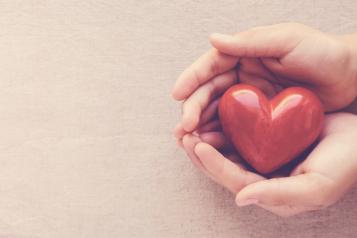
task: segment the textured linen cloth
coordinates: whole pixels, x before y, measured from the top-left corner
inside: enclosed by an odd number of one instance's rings
[[[100,1],[86,0],[13,0],[0,2],[0,163],[0,238],[59,237],[111,238],[180,237],[192,238],[201,237],[227,237],[252,238],[298,237],[313,238],[357,237],[357,189],[353,189],[344,199],[331,208],[286,219],[280,218],[256,207],[237,208],[234,203],[234,196],[211,181],[194,168],[181,150],[177,148],[171,130],[180,115],[180,106],[170,98],[170,90],[179,73],[210,47],[207,38],[211,32],[233,33],[253,26],[292,21],[296,21],[333,33],[357,32],[357,1],[293,0],[168,1],[164,0],[131,1],[117,0]]]

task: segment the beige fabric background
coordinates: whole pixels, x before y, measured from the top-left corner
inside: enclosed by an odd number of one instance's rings
[[[209,48],[207,37],[211,32],[235,32],[252,26],[287,21],[298,21],[333,33],[357,31],[357,0],[327,1],[323,0],[217,1],[167,1],[163,0],[131,1],[118,0],[98,1],[80,0],[76,1],[13,0],[0,2],[0,237],[22,238],[39,237],[217,237],[225,238],[232,237],[306,237],[357,237],[357,189],[352,190],[338,205],[324,211],[283,219],[255,207],[237,209],[232,195],[200,174],[177,147],[170,131],[179,116],[179,105],[170,99],[169,92],[178,74],[198,56]]]

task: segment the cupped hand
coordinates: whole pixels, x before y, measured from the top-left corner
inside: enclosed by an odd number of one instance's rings
[[[270,97],[286,87],[293,86],[302,86],[311,90],[320,98],[326,111],[334,111],[349,105],[357,96],[357,54],[352,48],[345,36],[327,34],[297,23],[285,23],[255,28],[233,35],[212,34],[210,40],[214,48],[202,56],[181,74],[172,91],[173,97],[178,100],[184,100],[182,107],[183,111],[182,120],[176,128],[176,133],[179,138],[187,132],[193,132],[202,122],[202,113],[213,100],[221,95],[227,88],[239,82],[250,84],[256,86],[265,92]]]
[[[320,209],[333,203],[341,197],[355,181],[357,171],[356,158],[357,150],[352,142],[357,139],[357,120],[355,115],[340,113],[327,116],[325,127],[320,143],[306,159],[292,171],[289,177],[268,179],[245,169],[222,133],[217,116],[217,108],[219,97],[231,86],[240,82],[256,86],[265,92],[268,96],[272,96],[284,88],[291,86],[302,86],[314,91],[321,100],[326,111],[334,111],[345,107],[355,99],[357,90],[357,57],[356,50],[351,48],[350,43],[355,41],[345,36],[326,34],[296,23],[289,23],[256,28],[233,35],[211,35],[211,43],[215,47],[202,56],[181,74],[174,87],[172,94],[175,99],[184,101],[182,107],[182,119],[174,131],[179,143],[183,147],[194,164],[215,181],[221,184],[237,195],[236,200],[239,206],[255,204],[282,216],[287,216],[310,210]]]
[[[336,113],[326,116],[325,126],[322,133],[320,142],[300,165],[294,168],[289,177],[281,177],[268,179],[247,170],[245,168],[234,153],[224,156],[220,151],[226,151],[229,146],[217,126],[208,126],[197,136],[187,133],[183,138],[183,147],[194,164],[208,176],[218,183],[224,186],[236,195],[236,202],[238,206],[245,206],[255,204],[280,216],[289,216],[308,211],[322,209],[334,203],[345,194],[352,185],[356,183],[357,165],[357,148],[354,143],[357,139],[357,116],[349,113]]]

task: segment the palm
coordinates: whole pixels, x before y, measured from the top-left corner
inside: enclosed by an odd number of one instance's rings
[[[313,91],[319,96],[327,111],[339,109],[349,104],[354,98],[354,88],[347,86],[353,84],[354,75],[346,70],[345,62],[348,58],[348,53],[339,42],[332,39],[321,41],[322,36],[307,37],[299,42],[297,46],[290,52],[278,59],[269,57],[244,57],[240,59],[238,72],[240,81],[261,86],[263,86],[265,91],[269,93],[273,91],[277,92],[283,88],[293,86],[302,86]],[[319,41],[325,42],[312,52],[308,50],[311,45],[316,45]],[[261,82],[263,80],[267,81],[267,83]],[[339,51],[339,54],[334,53]]]
[[[355,172],[355,167],[351,165],[351,158],[356,152],[355,147],[349,145],[350,141],[357,137],[353,130],[357,125],[356,116],[344,113],[338,113],[327,116],[325,126],[319,143],[313,150],[289,165],[284,167],[271,176],[278,179],[271,180],[253,172],[249,172],[244,162],[235,151],[227,139],[222,132],[219,124],[215,124],[216,116],[212,114],[209,122],[201,126],[198,130],[200,137],[192,140],[192,135],[188,135],[184,137],[184,147],[186,151],[197,164],[202,163],[201,169],[214,180],[226,187],[234,193],[238,193],[237,198],[239,200],[244,199],[248,196],[264,197],[264,201],[258,205],[277,214],[284,216],[288,216],[307,211],[319,209],[332,204],[336,201],[354,184],[355,180],[350,179]],[[196,157],[193,152],[195,145],[200,142],[204,142],[212,146],[216,151],[212,149],[206,153],[214,158],[209,158],[202,156],[202,152],[196,152],[200,158],[192,158],[192,156]],[[291,176],[289,178],[281,176]]]

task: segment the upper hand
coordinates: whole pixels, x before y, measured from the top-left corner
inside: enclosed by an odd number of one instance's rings
[[[300,24],[292,23],[281,24],[254,28],[237,34],[233,36],[216,34],[212,35],[210,40],[214,48],[202,56],[181,74],[172,91],[173,97],[178,100],[185,100],[183,104],[183,116],[178,130],[181,134],[195,130],[201,122],[201,115],[213,99],[217,98],[227,89],[238,81],[256,86],[265,92],[268,96],[272,96],[285,87],[294,86],[302,86],[315,92],[322,102],[326,111],[333,111],[343,108],[352,102],[357,94],[357,55],[346,42],[345,37],[326,34]]]

